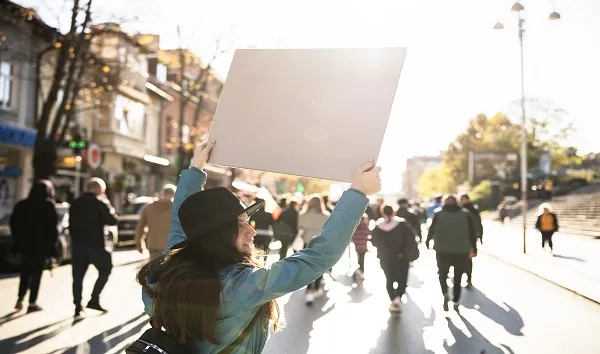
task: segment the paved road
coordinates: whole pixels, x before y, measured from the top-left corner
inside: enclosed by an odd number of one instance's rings
[[[310,308],[305,307],[302,290],[284,297],[280,301],[288,327],[272,336],[265,349],[265,353],[431,353],[599,353],[600,337],[595,334],[600,326],[600,306],[511,266],[483,255],[476,260],[474,277],[475,289],[465,292],[460,312],[443,312],[436,276],[433,252],[424,251],[412,270],[405,311],[401,316],[390,316],[382,275],[372,252],[367,257],[367,279],[362,286],[353,285],[346,273],[348,269],[347,254],[334,270],[338,282],[328,282],[329,291]],[[139,289],[132,279],[141,259],[135,251],[127,250],[115,253],[116,266],[101,301],[112,311],[104,315],[90,311],[82,321],[73,324],[70,288],[70,266],[64,266],[56,271],[53,278],[45,273],[39,302],[46,311],[28,315],[12,314],[18,279],[8,276],[0,281],[0,353],[118,353],[147,327],[140,300]],[[88,295],[94,279],[87,279],[84,289]]]

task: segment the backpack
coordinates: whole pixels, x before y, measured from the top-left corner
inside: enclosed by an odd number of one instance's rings
[[[181,343],[165,331],[161,329],[157,331],[153,327],[144,332],[140,338],[139,338],[125,349],[125,354],[193,354],[186,343]],[[219,353],[226,354],[231,353],[236,347],[240,345],[250,332],[253,326],[258,318],[261,311],[259,309],[250,322],[241,333],[236,340],[220,351]],[[152,327],[152,319],[150,319],[150,324]]]

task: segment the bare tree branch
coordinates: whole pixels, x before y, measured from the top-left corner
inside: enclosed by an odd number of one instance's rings
[[[91,21],[91,8],[92,0],[88,0],[85,11],[85,17],[81,25],[81,29],[79,35],[76,40],[73,40],[73,54],[69,54],[71,58],[67,77],[63,92],[63,96],[58,110],[55,116],[49,136],[54,137],[61,125],[61,121],[66,111],[73,108],[67,104],[73,100],[71,96],[76,95],[78,91],[76,78],[81,80],[86,60],[79,60],[88,46],[84,37],[84,33],[88,27]],[[77,88],[73,93],[73,87]],[[77,64],[81,61],[80,65]]]

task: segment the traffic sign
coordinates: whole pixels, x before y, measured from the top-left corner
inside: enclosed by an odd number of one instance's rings
[[[89,167],[94,169],[99,167],[102,161],[102,152],[100,146],[96,144],[92,144],[88,146],[87,151],[87,162],[89,166]]]

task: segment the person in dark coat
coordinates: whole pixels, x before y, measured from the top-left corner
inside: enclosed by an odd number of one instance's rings
[[[57,225],[58,221],[54,200],[54,189],[52,183],[47,180],[40,180],[33,185],[28,198],[16,204],[11,216],[10,225],[13,241],[12,252],[21,256],[21,267],[18,297],[15,309],[19,310],[23,308],[23,300],[28,290],[30,291],[28,313],[43,310],[36,302],[38,295],[42,274],[47,258],[56,256],[56,250],[55,246],[58,235]]]
[[[447,195],[443,201],[443,207],[435,212],[431,225],[428,231],[428,236],[426,242],[426,246],[429,250],[431,240],[434,240],[434,246],[438,268],[438,275],[442,293],[444,298],[443,307],[444,311],[448,311],[448,305],[449,301],[447,280],[450,267],[454,267],[454,275],[453,298],[454,308],[458,310],[462,287],[461,286],[462,276],[468,268],[469,260],[477,255],[477,240],[476,227],[470,212],[466,209],[462,208],[458,205],[456,197],[452,195]]]
[[[106,284],[112,269],[111,253],[105,249],[104,230],[105,225],[117,225],[117,219],[114,209],[104,194],[106,186],[103,180],[99,178],[91,178],[87,185],[87,191],[70,206],[70,231],[72,239],[72,253],[73,293],[75,308],[75,316],[79,316],[82,310],[82,283],[88,267],[91,263],[98,270],[99,275],[92,292],[91,298],[86,308],[107,312],[100,304],[99,299],[101,292]]]
[[[279,252],[280,260],[285,258],[292,243],[298,232],[298,219],[299,217],[298,204],[295,200],[290,201],[288,206],[280,215],[275,226],[275,235],[281,243],[281,247]]]
[[[413,230],[421,243],[422,237],[421,225],[419,216],[413,211],[409,209],[410,205],[407,199],[402,198],[398,200],[399,208],[396,213],[397,216],[406,220]]]
[[[269,246],[272,240],[272,230],[274,223],[273,217],[272,213],[266,212],[263,206],[250,217],[250,223],[253,223],[253,226],[256,232],[256,235],[253,242],[256,248],[264,251],[265,253],[264,258],[265,264],[270,250]],[[264,203],[264,200],[259,198],[255,198],[255,203]]]
[[[466,209],[470,212],[475,226],[477,237],[482,244],[483,229],[482,220],[480,214],[479,207],[471,202],[470,198],[466,193],[460,197],[461,206]],[[473,262],[471,258],[469,258],[469,263],[466,270],[467,278],[467,287],[472,289],[472,276]]]
[[[383,217],[378,222],[372,233],[372,241],[374,246],[377,247],[377,255],[380,260],[380,263],[386,277],[386,287],[391,303],[389,311],[393,313],[398,313],[402,311],[403,304],[401,298],[406,291],[409,269],[409,263],[418,258],[418,249],[416,241],[416,236],[413,230],[404,219],[393,216],[394,212],[392,206],[383,206],[382,211]],[[394,289],[394,283],[398,283],[396,289]]]

